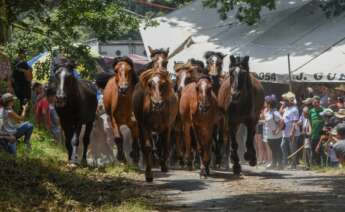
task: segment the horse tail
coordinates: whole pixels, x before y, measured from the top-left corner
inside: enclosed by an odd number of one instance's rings
[[[106,87],[107,83],[114,75],[114,73],[100,72],[102,73],[98,73],[95,75],[96,85],[100,88],[104,89]]]

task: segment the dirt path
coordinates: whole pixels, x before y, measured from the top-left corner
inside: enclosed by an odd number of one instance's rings
[[[212,172],[212,176],[207,179],[200,179],[197,171],[191,172],[179,170],[173,170],[166,174],[155,172],[156,179],[154,187],[161,190],[168,200],[158,206],[163,210],[170,211],[238,211],[242,212],[261,211],[277,211],[281,212],[312,211],[320,211],[345,212],[345,176],[332,176],[306,171],[268,171],[263,168],[243,166],[244,171],[242,177],[235,177],[229,172]]]

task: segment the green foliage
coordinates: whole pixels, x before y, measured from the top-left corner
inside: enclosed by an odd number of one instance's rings
[[[327,17],[339,16],[341,14],[345,11],[345,1],[343,0],[328,0],[330,1],[326,1],[323,5],[322,3],[321,7],[325,13]]]
[[[90,77],[95,69],[94,58],[91,57],[89,50],[84,44],[73,45],[91,37],[95,37],[101,40],[113,40],[119,38],[124,35],[137,32],[140,20],[135,16],[123,7],[122,1],[118,0],[34,0],[30,1],[24,0],[1,0],[5,2],[6,14],[1,20],[13,28],[11,38],[7,43],[7,51],[10,55],[14,56],[18,48],[25,48],[29,50],[31,56],[35,55],[43,51],[51,51],[52,47],[57,47],[83,66],[86,71],[83,72],[85,76]],[[38,78],[44,78],[47,73],[44,67]],[[144,21],[149,24],[149,22],[146,18]]]
[[[236,10],[236,17],[239,21],[244,22],[250,25],[252,25],[256,23],[260,18],[260,13],[262,9],[263,8],[267,8],[271,10],[275,9],[275,0],[203,0],[203,5],[207,7],[213,8],[217,8],[220,16],[223,20],[227,19],[227,13],[232,10]]]

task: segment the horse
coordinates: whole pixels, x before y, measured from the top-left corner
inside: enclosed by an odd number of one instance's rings
[[[126,162],[123,150],[123,137],[119,129],[121,125],[127,125],[131,130],[133,138],[132,151],[130,155],[135,163],[138,163],[139,159],[138,129],[136,123],[132,118],[132,97],[133,93],[137,80],[134,69],[133,61],[127,57],[118,57],[114,59],[113,67],[115,74],[107,82],[103,92],[103,99],[105,110],[111,119],[111,125],[115,139],[115,141],[118,150],[117,155],[117,159],[122,162]]]
[[[208,70],[206,69],[203,61],[194,59],[195,58],[190,58],[192,59],[188,59],[190,60],[188,61],[192,66],[198,73],[207,75],[208,74]]]
[[[161,170],[163,172],[167,172],[168,170],[166,162],[169,155],[170,136],[171,130],[175,121],[178,110],[178,101],[173,89],[173,85],[166,70],[162,70],[158,68],[153,68],[141,74],[139,83],[135,87],[133,95],[133,111],[139,127],[139,136],[145,164],[146,165],[145,176],[147,182],[153,182],[153,175],[151,170],[153,153],[153,146],[155,143],[152,138],[152,134],[153,132],[157,133],[159,138],[157,148],[159,153]]]
[[[221,84],[224,79],[223,72],[222,74],[223,64],[223,60],[227,56],[220,52],[209,51],[205,53],[204,57],[206,61],[207,65],[206,69],[207,73],[210,77],[213,85],[213,90],[217,96]],[[227,122],[225,118],[224,118],[219,121],[219,122],[214,128],[213,139],[214,137],[214,144],[215,162],[214,166],[219,167],[221,163],[222,159],[222,146],[228,146],[228,138],[226,134],[227,130]],[[228,168],[228,164],[227,159],[226,157],[225,164],[227,170]],[[224,150],[227,151],[227,149]]]
[[[230,59],[229,76],[222,84],[218,96],[218,104],[227,117],[230,128],[229,131],[231,143],[231,157],[233,164],[233,170],[234,174],[239,175],[241,172],[241,167],[239,163],[239,158],[237,152],[238,144],[236,140],[236,133],[239,126],[242,122],[247,128],[247,133],[246,148],[247,150],[244,155],[244,159],[249,162],[249,166],[255,166],[257,162],[256,157],[256,152],[254,146],[254,142],[255,128],[260,116],[260,112],[264,104],[264,91],[260,81],[256,78],[254,74],[249,71],[249,56],[235,58],[231,54]]]
[[[200,74],[197,68],[191,63],[191,59],[186,63],[179,63],[175,62],[174,66],[174,70],[176,75],[176,80],[175,87],[174,89],[178,96],[178,100],[180,100],[181,96],[182,89],[189,84],[193,82],[196,82],[198,77]],[[173,138],[175,138],[175,145],[176,149],[175,150],[176,154],[181,166],[184,166],[183,154],[184,150],[181,138],[182,138],[182,125],[180,115],[178,114],[176,119],[175,126],[173,130]]]
[[[218,122],[220,118],[220,111],[217,102],[217,98],[212,89],[212,84],[211,79],[207,76],[202,76],[197,82],[189,83],[182,91],[179,107],[179,110],[183,127],[183,132],[185,144],[187,164],[191,170],[193,157],[191,152],[192,148],[191,134],[193,134],[197,142],[197,148],[200,158],[201,163],[200,170],[200,177],[207,177],[210,173],[209,167],[211,158],[212,144],[212,136],[214,127]]]
[[[67,63],[57,66],[53,71],[53,78],[51,79],[50,86],[54,86],[57,90],[56,99],[56,109],[61,122],[61,126],[64,132],[65,138],[65,144],[68,151],[68,159],[71,164],[76,164],[76,154],[79,143],[79,137],[82,125],[86,125],[83,141],[83,147],[82,164],[86,164],[87,152],[88,146],[90,142],[90,135],[93,127],[93,123],[95,119],[97,106],[96,87],[89,81],[76,79],[73,73],[74,64],[71,62],[65,62]]]
[[[145,67],[137,72],[137,76],[140,76],[142,73],[155,67],[157,68],[161,68],[162,70],[166,70],[167,68],[168,62],[169,48],[165,49],[161,48],[162,49],[154,49],[150,46],[148,46],[149,51],[151,60],[148,64],[145,65]]]

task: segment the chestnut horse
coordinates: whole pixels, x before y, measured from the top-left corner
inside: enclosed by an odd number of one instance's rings
[[[247,160],[251,166],[255,166],[257,161],[256,158],[256,152],[254,146],[254,142],[255,128],[260,116],[260,112],[264,104],[264,93],[263,88],[260,82],[253,74],[249,72],[249,56],[235,58],[234,56],[230,56],[230,61],[229,76],[222,84],[218,96],[218,103],[221,108],[228,118],[230,128],[231,152],[231,157],[233,164],[233,171],[237,176],[241,171],[241,167],[239,163],[239,158],[237,153],[238,145],[236,138],[236,133],[239,125],[242,123],[247,127],[247,133],[246,148],[247,150],[244,155],[245,160]]]
[[[143,152],[145,165],[146,165],[145,176],[147,182],[153,182],[153,175],[151,170],[153,161],[153,148],[154,142],[152,138],[152,134],[153,132],[157,133],[159,138],[157,148],[159,153],[161,169],[162,172],[168,172],[167,164],[167,160],[169,156],[170,138],[171,130],[175,121],[178,110],[177,98],[174,93],[173,89],[173,85],[169,77],[169,73],[165,70],[162,70],[158,68],[154,68],[144,72],[140,77],[140,81],[136,86],[133,95],[133,106],[135,117],[138,123],[141,147]]]
[[[138,131],[136,123],[132,119],[132,96],[136,82],[136,78],[133,66],[133,63],[131,59],[127,57],[118,57],[114,59],[114,64],[113,66],[115,74],[107,83],[103,93],[103,98],[105,110],[111,119],[111,124],[113,131],[118,151],[117,156],[117,160],[125,162],[126,160],[123,150],[123,137],[121,134],[119,129],[121,125],[127,125],[131,130],[133,138],[133,142],[131,156],[136,164],[139,160],[139,152],[138,135]]]
[[[176,76],[175,92],[176,92],[178,96],[178,100],[180,100],[181,96],[182,89],[186,87],[189,84],[197,81],[198,77],[200,74],[198,71],[198,67],[193,66],[190,59],[187,63],[177,63],[175,62],[174,68]],[[180,166],[184,166],[183,154],[184,150],[184,146],[181,137],[182,139],[182,125],[180,116],[178,113],[176,120],[174,129],[173,133],[175,140],[176,149],[175,150],[177,158],[180,162]]]
[[[199,80],[188,85],[183,89],[180,101],[179,109],[182,121],[187,163],[190,169],[192,168],[192,162],[193,158],[192,153],[192,148],[191,133],[193,133],[197,143],[197,148],[200,158],[201,163],[200,170],[200,175],[205,177],[210,174],[209,168],[211,156],[213,127],[218,123],[220,116],[220,111],[217,104],[217,99],[212,87],[212,82],[208,76],[202,76]]]

